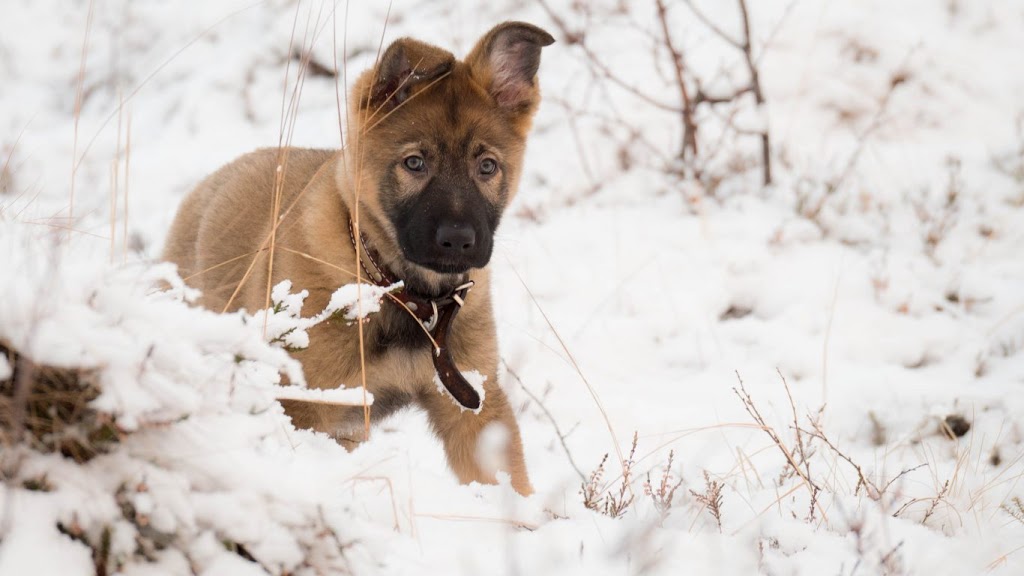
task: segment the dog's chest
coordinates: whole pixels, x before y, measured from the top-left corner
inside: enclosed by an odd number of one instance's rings
[[[392,302],[386,300],[382,305],[380,312],[372,316],[370,322],[372,328],[371,353],[380,355],[389,351],[426,349],[430,347],[430,342],[422,325],[410,314]]]

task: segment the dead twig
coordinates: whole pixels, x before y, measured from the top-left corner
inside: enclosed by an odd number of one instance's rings
[[[670,55],[675,76],[676,87],[679,92],[682,107],[680,114],[683,127],[683,138],[679,158],[685,159],[688,150],[693,157],[698,155],[697,140],[697,127],[694,121],[694,103],[690,97],[685,76],[685,65],[682,52],[674,45],[667,17],[667,11],[663,0],[656,0],[658,18],[663,36],[664,47]]]
[[[541,399],[526,387],[519,375],[508,365],[504,358],[501,359],[502,363],[509,375],[515,379],[523,390],[538,406],[552,425],[570,464],[579,476],[582,481],[586,482],[586,477],[576,463],[568,446],[566,441],[566,437],[562,432],[556,420]]]
[[[824,509],[816,499],[817,493],[820,493],[820,488],[801,468],[793,456],[792,452],[781,439],[773,428],[769,426],[759,411],[750,394],[746,391],[744,383],[738,371],[736,375],[739,382],[739,388],[733,388],[734,392],[743,404],[746,411],[769,437],[783,455],[790,466],[801,480],[809,495],[812,499],[812,505],[816,506],[823,519],[827,522],[827,515]]]

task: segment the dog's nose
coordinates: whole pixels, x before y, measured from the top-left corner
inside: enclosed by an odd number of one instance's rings
[[[464,223],[442,222],[439,226],[436,233],[436,244],[445,252],[458,254],[471,249],[476,245],[476,233],[472,226]]]

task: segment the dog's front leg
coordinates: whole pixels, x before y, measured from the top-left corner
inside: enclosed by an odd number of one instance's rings
[[[510,474],[513,488],[523,496],[534,493],[526,469],[519,429],[505,394],[497,383],[495,375],[492,371],[484,382],[485,396],[481,411],[477,414],[460,408],[446,392],[437,390],[432,386],[421,394],[420,403],[426,411],[433,428],[443,443],[449,465],[462,484],[474,481],[490,484],[496,483],[496,471],[503,470]],[[491,438],[481,438],[491,434],[495,435]],[[497,454],[488,452],[497,449]]]

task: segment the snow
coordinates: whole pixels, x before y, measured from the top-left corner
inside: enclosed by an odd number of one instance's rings
[[[91,548],[108,536],[110,574],[472,574],[505,572],[531,574],[803,574],[1022,573],[1024,524],[1012,514],[1024,488],[1024,78],[1016,72],[1024,45],[1024,8],[1017,1],[955,2],[858,0],[748,2],[767,104],[748,98],[698,113],[704,179],[676,159],[682,135],[677,114],[649,105],[619,84],[594,76],[583,51],[561,35],[554,13],[625,83],[661,102],[678,102],[671,64],[660,47],[655,2],[532,2],[395,2],[385,31],[387,3],[278,3],[12,1],[0,27],[0,342],[47,366],[85,369],[99,378],[91,408],[115,419],[120,437],[107,451],[84,463],[20,446],[0,449],[0,574],[95,574]],[[340,286],[327,311],[302,310],[305,294],[286,283],[274,287],[272,309],[222,315],[191,307],[198,295],[157,258],[178,202],[203,176],[242,153],[285,140],[308,148],[340,146],[334,80],[306,76],[293,128],[281,119],[283,82],[297,83],[291,36],[330,68],[336,44],[350,81],[373,62],[379,42],[409,35],[465,55],[482,32],[506,18],[535,22],[559,38],[544,54],[539,76],[544,99],[534,124],[518,197],[501,221],[491,262],[502,371],[498,376],[517,416],[535,495],[523,499],[508,485],[458,485],[421,411],[402,411],[374,429],[371,439],[349,452],[327,437],[292,427],[275,399],[289,397],[362,405],[362,389],[315,391],[279,386],[282,374],[301,387],[301,370],[285,351],[307,344],[309,324],[336,312],[361,322],[393,288]],[[708,94],[727,94],[746,78],[741,56],[679,3],[667,2],[670,29]],[[639,437],[631,487],[636,499],[618,520],[585,508],[579,491],[604,454],[610,454],[601,484],[615,494],[633,431]],[[809,448],[809,479],[820,489],[812,515],[812,491],[734,393],[740,379],[765,421],[790,451],[797,450],[794,412]],[[775,183],[761,186],[758,138],[728,133],[729,125],[772,132]],[[694,2],[729,35],[741,34],[735,3]],[[672,449],[671,482],[683,481],[666,509],[642,488],[661,478]],[[703,472],[722,484],[721,527],[695,495],[707,491]],[[508,432],[494,428],[477,447],[481,456],[499,454]],[[955,441],[942,431],[948,415],[963,416],[972,427]],[[849,462],[816,437],[815,423],[835,447],[863,469],[867,490]],[[75,138],[76,93],[83,60],[82,104]],[[0,356],[0,383],[11,375],[10,361]],[[74,209],[69,210],[74,157]]]
[[[349,321],[363,320],[380,309],[380,303],[387,293],[400,289],[403,285],[402,281],[386,287],[367,284],[349,284],[341,286],[333,293],[325,309],[309,317],[302,317],[302,309],[305,299],[309,294],[307,290],[291,293],[292,285],[291,280],[284,280],[272,288],[271,293],[272,308],[256,311],[252,316],[251,325],[262,329],[262,334],[269,342],[282,345],[287,349],[297,349],[306,348],[309,344],[308,330],[321,323],[337,315]],[[294,382],[304,386],[304,380],[297,376]]]
[[[302,388],[298,386],[285,386],[277,390],[275,398],[311,401],[324,403],[359,406],[373,404],[373,395],[369,392],[364,393],[361,388],[314,389]]]

